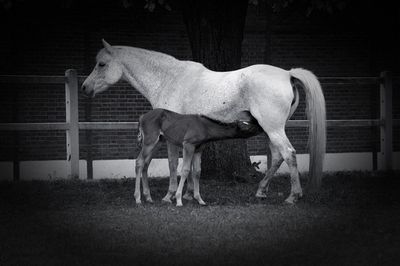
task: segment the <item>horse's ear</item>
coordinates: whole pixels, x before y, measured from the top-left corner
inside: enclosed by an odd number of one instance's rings
[[[102,38],[102,42],[105,49],[108,53],[112,54],[114,50],[114,48],[108,43],[103,39]]]

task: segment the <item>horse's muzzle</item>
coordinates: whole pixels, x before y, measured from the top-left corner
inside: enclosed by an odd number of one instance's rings
[[[95,94],[94,90],[92,90],[89,92],[87,91],[87,87],[84,85],[82,85],[81,88],[82,95],[87,98],[94,98]]]
[[[95,96],[95,95],[94,91],[90,91],[89,93],[85,92],[82,93],[83,97],[88,98],[94,98]]]

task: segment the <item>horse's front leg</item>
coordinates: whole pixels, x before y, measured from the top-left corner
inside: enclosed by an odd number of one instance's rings
[[[169,203],[172,203],[171,198],[173,197],[177,190],[177,171],[179,155],[179,147],[170,143],[171,142],[167,142],[168,156],[169,167],[170,173],[169,186],[167,194],[165,196],[162,200]]]

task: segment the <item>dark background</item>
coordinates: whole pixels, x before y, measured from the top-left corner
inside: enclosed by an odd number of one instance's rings
[[[255,198],[256,183],[241,183],[213,180],[202,180],[202,194],[209,206],[203,207],[187,202],[183,208],[163,205],[159,202],[166,191],[168,180],[150,180],[155,204],[136,208],[133,195],[134,180],[129,178],[91,182],[79,180],[56,180],[52,182],[0,182],[0,264],[9,265],[161,265],[246,265],[250,264],[285,265],[398,265],[400,240],[399,223],[398,173],[348,173],[326,173],[322,189],[317,195],[307,194],[295,207],[282,204],[289,191],[289,180],[282,177],[273,180],[268,198],[262,201]],[[178,4],[169,11],[157,7],[153,12],[143,9],[144,1],[135,1],[127,9],[118,1],[0,1],[0,75],[52,75],[63,76],[66,69],[75,68],[80,76],[90,73],[103,37],[112,44],[135,46],[163,52],[184,60],[192,58],[191,48]],[[332,12],[315,10],[307,17],[307,6],[300,0],[277,13],[271,13],[271,8],[263,1],[248,6],[242,49],[242,66],[264,63],[284,68],[301,67],[311,70],[320,77],[378,77],[383,70],[393,71],[394,76],[400,76],[399,61],[399,4],[383,1],[348,1],[345,9]],[[1,83],[0,122],[65,122],[64,85],[44,85],[36,84],[14,85]],[[379,118],[379,85],[354,79],[340,84],[323,83],[328,119],[364,119]],[[135,90],[122,82],[91,100],[80,97],[80,121],[137,121],[139,116],[151,108],[149,103]],[[25,160],[65,160],[65,131],[24,131],[20,132],[0,132],[0,161]],[[90,149],[92,159],[132,159],[137,157],[136,133],[126,130],[80,131],[81,158],[86,159]],[[328,128],[328,152],[370,152],[379,150],[379,132],[377,128]],[[306,129],[288,129],[289,138],[299,154],[306,151]],[[265,153],[265,137],[259,136],[247,141],[250,155]],[[393,87],[394,118],[400,118],[399,81],[397,77]],[[400,150],[400,130],[394,127],[394,151]],[[304,102],[302,101],[293,119],[304,119]],[[166,156],[163,148],[157,156]]]
[[[0,45],[0,75],[64,75],[65,70],[71,68],[77,69],[79,75],[87,75],[93,67],[96,53],[102,48],[101,39],[105,38],[110,44],[134,46],[164,52],[184,61],[192,58],[191,49],[179,5],[179,1],[170,1],[171,11],[159,6],[152,12],[143,8],[145,1],[131,1],[126,8],[123,1],[9,1],[3,1],[0,13],[1,36]],[[381,71],[389,70],[399,77],[399,4],[386,1],[345,1],[344,9],[331,12],[316,9],[307,16],[307,9],[312,1],[297,1],[275,13],[268,1],[259,1],[257,5],[249,4],[242,47],[242,66],[263,63],[289,69],[293,67],[302,67],[310,70],[320,77],[352,77],[379,76]],[[1,84],[2,96],[0,100],[0,122],[65,122],[64,86],[32,84],[18,85]],[[353,80],[344,84],[322,84],[326,98],[328,119],[370,119],[379,117],[379,85]],[[119,84],[91,101],[80,97],[80,121],[137,121],[139,116],[151,108],[141,95],[126,84]],[[17,156],[19,160],[42,160],[65,159],[65,133],[61,131],[22,132],[0,132],[0,160],[9,161]],[[81,158],[86,159],[88,143],[91,143],[92,159],[117,159],[136,158],[138,151],[136,144],[136,132],[116,130],[94,131],[89,135],[84,131],[80,132]],[[328,152],[363,152],[379,150],[379,132],[377,128],[350,128],[328,128]],[[298,153],[305,153],[307,143],[306,128],[288,129],[288,135]],[[266,150],[264,135],[247,140],[250,155],[265,154]],[[394,79],[394,118],[399,118],[399,82]],[[394,150],[399,150],[399,130],[396,126],[394,130]],[[304,119],[304,101],[300,106],[293,119]],[[157,156],[166,156],[166,149],[161,149]]]

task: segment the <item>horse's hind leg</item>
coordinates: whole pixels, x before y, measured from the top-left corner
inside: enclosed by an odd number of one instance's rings
[[[279,168],[283,161],[283,159],[277,147],[276,147],[270,143],[269,148],[270,151],[268,161],[271,162],[265,174],[265,177],[260,181],[258,189],[256,193],[256,197],[263,198],[267,197],[266,193],[268,190],[269,185],[272,178],[276,172]]]
[[[169,203],[172,203],[171,198],[173,197],[177,190],[177,171],[179,155],[179,147],[178,147],[174,145],[169,142],[167,142],[168,156],[169,168],[170,172],[169,185],[168,191],[164,198],[162,200]]]
[[[193,168],[192,173],[194,192],[194,197],[198,202],[201,205],[206,205],[206,204],[202,199],[200,195],[199,182],[200,177],[201,173],[201,152],[196,152],[194,155],[192,164]]]
[[[283,158],[288,165],[289,166],[291,182],[291,191],[289,197],[285,201],[288,203],[294,203],[303,195],[301,186],[299,178],[299,174],[297,166],[296,154],[295,150],[288,139],[283,129],[272,132],[269,132],[268,134],[273,145],[275,145],[278,149]]]

